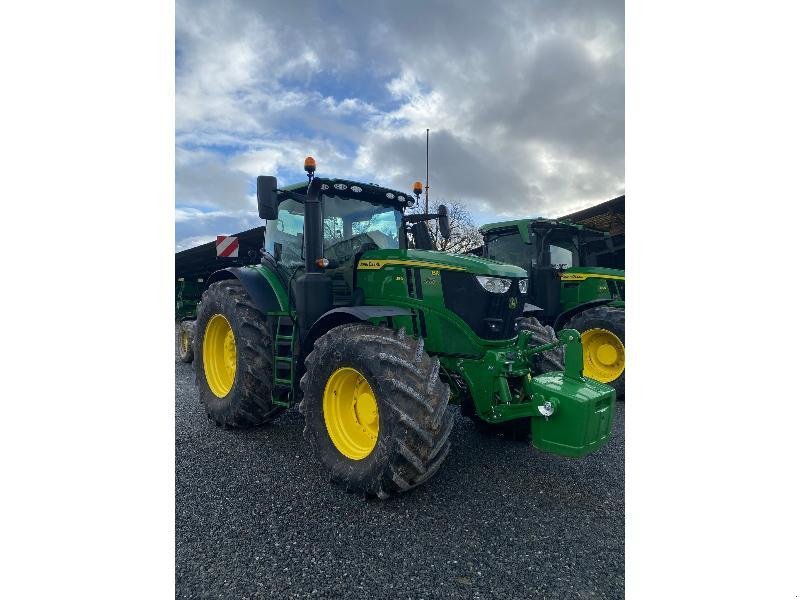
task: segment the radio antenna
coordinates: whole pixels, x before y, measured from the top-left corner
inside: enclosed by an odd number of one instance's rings
[[[429,127],[426,131],[426,174],[425,197],[425,213],[428,214],[428,194],[429,184],[428,186],[429,178],[428,168],[429,162]]]

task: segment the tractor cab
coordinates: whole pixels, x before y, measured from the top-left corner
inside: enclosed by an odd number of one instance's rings
[[[431,241],[424,221],[438,219],[440,231],[449,238],[449,219],[446,207],[440,206],[436,214],[403,215],[404,209],[413,206],[415,202],[411,195],[368,183],[315,177],[316,163],[312,157],[307,157],[304,167],[308,175],[308,183],[298,183],[279,190],[275,176],[258,176],[257,181],[258,215],[267,221],[265,232],[265,260],[272,262],[299,305],[301,339],[305,337],[316,320],[332,308],[364,304],[356,284],[357,266],[363,254],[372,251],[405,250],[412,246],[422,250]],[[420,190],[415,185],[414,192],[418,199]]]
[[[328,262],[327,273],[332,282],[333,306],[342,306],[351,303],[354,289],[354,264],[363,253],[370,250],[399,249],[408,242],[403,234],[403,210],[409,199],[402,194],[383,188],[347,181],[322,179],[324,200],[321,204],[321,227],[323,256]],[[304,225],[304,205],[298,200],[280,193],[276,219],[267,221],[265,232],[265,251],[271,254],[288,278],[301,274],[306,269],[303,245]],[[281,191],[304,194],[308,184],[295,184]]]
[[[597,254],[590,250],[591,245],[605,240],[609,237],[608,233],[591,229],[563,220],[537,218],[486,225],[481,228],[485,241],[483,249],[485,257],[519,266],[530,273],[528,301],[542,310],[541,315],[547,320],[553,319],[561,312],[562,306],[560,281],[564,272],[577,267],[595,267]]]
[[[432,244],[430,235],[424,220],[440,219],[440,230],[445,231],[447,218],[446,209],[442,206],[436,214],[404,216],[403,210],[416,202],[410,195],[387,188],[348,180],[318,178],[320,190],[322,254],[327,275],[332,281],[333,306],[344,306],[352,303],[355,286],[355,265],[364,253],[373,250],[421,249],[430,251]],[[274,219],[266,220],[264,252],[269,253],[288,279],[302,274],[306,266],[303,241],[305,217],[304,199],[308,187],[308,183],[298,183],[276,191],[277,212]]]

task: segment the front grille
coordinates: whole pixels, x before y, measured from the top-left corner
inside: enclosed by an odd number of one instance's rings
[[[462,318],[479,337],[486,339],[510,339],[516,335],[515,320],[522,315],[524,300],[519,291],[518,279],[512,279],[511,289],[504,294],[497,294],[486,291],[471,274],[461,272],[442,270],[442,281],[444,302],[446,307]]]

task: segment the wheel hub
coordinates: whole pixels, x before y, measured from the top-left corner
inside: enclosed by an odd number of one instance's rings
[[[356,418],[363,426],[371,425],[377,418],[377,406],[373,395],[369,393],[363,393],[358,396],[355,404]]]
[[[617,358],[617,352],[615,348],[610,344],[602,344],[597,350],[597,357],[602,364],[606,366],[611,366],[616,362]]]
[[[354,460],[360,460],[367,457],[373,450],[377,442],[379,429],[379,411],[376,397],[369,383],[358,370],[350,367],[342,367],[333,372],[327,381],[323,394],[323,414],[328,434],[333,445],[345,456]]]
[[[594,328],[584,331],[581,335],[584,354],[584,375],[603,383],[609,383],[619,378],[625,370],[624,344],[613,332],[602,328]]]
[[[226,334],[224,342],[224,355],[226,367],[233,372],[235,371],[236,363],[236,347],[234,337],[232,330],[229,330]]]
[[[236,372],[236,361],[237,355],[235,337],[230,324],[226,317],[220,314],[214,314],[207,324],[203,338],[203,365],[207,383],[213,394],[221,398],[225,397],[230,391],[234,384]]]

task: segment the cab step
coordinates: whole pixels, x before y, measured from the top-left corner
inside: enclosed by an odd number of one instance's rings
[[[290,315],[279,315],[277,321],[273,349],[273,370],[272,403],[281,406],[288,407],[292,405],[294,398],[294,385],[295,363],[294,356],[295,334],[295,324]]]

